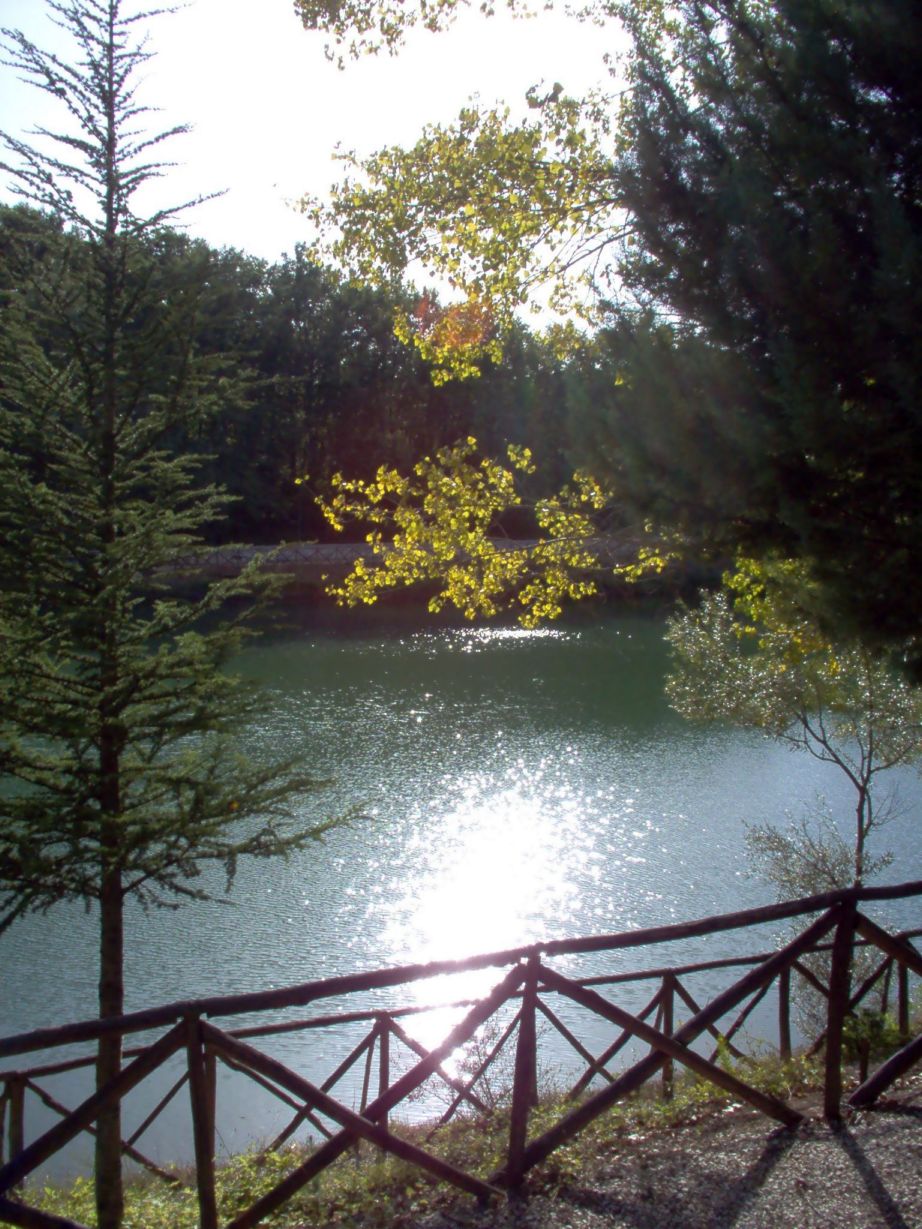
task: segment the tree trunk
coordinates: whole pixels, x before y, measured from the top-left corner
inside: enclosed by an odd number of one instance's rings
[[[124,1006],[123,967],[123,894],[120,874],[116,869],[104,874],[100,899],[100,954],[99,1013],[102,1018],[122,1015]],[[124,1205],[121,1166],[121,1106],[116,1104],[103,1111],[99,1118],[95,1149],[96,1198],[98,1229],[120,1229]],[[115,1034],[99,1039],[95,1082],[98,1089],[120,1071],[122,1058],[122,1038]]]
[[[865,843],[870,827],[869,810],[871,803],[869,785],[863,780],[858,788],[858,799],[856,807],[856,835],[854,853],[854,881],[853,886],[859,887],[863,885]]]
[[[118,632],[120,615],[116,601],[110,594],[105,601],[102,628],[100,735],[101,822],[100,949],[99,1017],[120,1016],[124,1010],[123,935],[124,892],[119,868],[121,797],[120,763],[121,743],[112,708],[112,696],[119,677]],[[107,551],[117,540],[115,474],[117,445],[116,430],[118,395],[118,347],[120,282],[117,257],[120,193],[119,134],[117,107],[116,57],[118,4],[108,0],[105,58],[105,165],[104,238],[100,264],[104,276],[101,421],[100,426],[101,534]],[[121,1167],[121,1104],[104,1109],[97,1123],[95,1179],[98,1229],[121,1229],[124,1201]],[[122,1063],[122,1037],[111,1035],[99,1040],[97,1060],[97,1088],[118,1074]]]

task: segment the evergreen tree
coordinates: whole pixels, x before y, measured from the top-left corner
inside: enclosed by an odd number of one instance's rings
[[[641,11],[628,17],[635,44],[625,128],[627,152],[617,163],[617,184],[632,221],[634,246],[624,249],[621,274],[636,296],[675,322],[678,344],[659,346],[658,361],[679,388],[691,343],[707,343],[718,375],[738,372],[734,387],[707,382],[690,398],[663,396],[652,409],[661,433],[683,439],[683,423],[712,400],[708,437],[674,461],[680,477],[717,449],[752,489],[723,522],[724,538],[807,558],[822,586],[816,611],[843,635],[858,633],[866,643],[898,645],[919,633],[922,592],[917,582],[922,486],[914,459],[920,441],[920,345],[917,325],[922,268],[922,93],[917,66],[922,43],[919,8],[893,0],[871,5],[824,0],[775,0],[774,4],[714,0],[678,5],[680,23],[669,41]],[[720,520],[723,491],[717,480],[709,506]],[[629,420],[616,414],[613,429],[623,435]]]
[[[281,855],[320,833],[291,827],[288,802],[311,783],[283,764],[256,768],[235,752],[232,732],[253,714],[255,699],[221,669],[241,642],[241,615],[224,619],[210,632],[198,629],[232,598],[252,598],[264,583],[253,573],[212,587],[201,598],[179,599],[157,585],[158,571],[196,547],[200,529],[225,508],[221,490],[196,482],[194,461],[167,445],[213,410],[223,390],[194,348],[196,314],[207,257],[165,270],[153,242],[171,215],[135,212],[136,193],[164,169],[156,153],[171,131],[147,135],[138,129],[146,111],[135,98],[136,74],[149,55],[133,36],[144,14],[128,14],[121,0],[50,0],[49,9],[77,46],[71,63],[42,50],[17,31],[4,31],[6,62],[65,106],[68,114],[59,132],[39,131],[34,145],[5,134],[14,191],[62,225],[29,227],[26,213],[5,254],[3,327],[0,333],[0,736],[0,926],[69,898],[93,902],[99,914],[99,1012],[105,1018],[123,1013],[123,912],[128,896],[155,905],[205,897],[201,865],[217,859],[232,879],[237,857]],[[111,1109],[98,1122],[96,1165],[98,1225],[117,1229],[122,1211],[119,1112]],[[111,1036],[99,1045],[97,1083],[104,1085],[121,1067],[120,1041]]]

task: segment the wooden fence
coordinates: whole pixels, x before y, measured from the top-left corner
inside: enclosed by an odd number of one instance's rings
[[[162,1065],[179,1056],[181,1074],[123,1145],[124,1155],[170,1182],[178,1179],[142,1153],[137,1143],[170,1102],[186,1087],[190,1101],[201,1228],[218,1229],[215,1174],[217,1063],[242,1073],[287,1106],[291,1117],[271,1145],[278,1148],[306,1123],[321,1141],[297,1167],[223,1229],[249,1229],[265,1219],[360,1140],[418,1166],[433,1177],[485,1201],[521,1187],[529,1171],[620,1100],[657,1077],[664,1095],[670,1095],[677,1063],[790,1128],[802,1119],[794,1107],[755,1088],[718,1061],[718,1047],[739,1055],[744,1026],[759,1003],[775,989],[779,1054],[791,1055],[791,979],[805,979],[826,1001],[825,1026],[811,1047],[824,1056],[824,1111],[831,1120],[843,1114],[842,1055],[847,1020],[873,992],[886,1004],[893,990],[901,1047],[873,1073],[864,1065],[860,1085],[847,1100],[854,1107],[870,1105],[922,1057],[922,1038],[910,1028],[910,977],[922,977],[922,957],[912,941],[922,930],[891,933],[868,915],[875,902],[922,897],[922,881],[895,886],[853,889],[742,912],[638,931],[547,942],[466,959],[387,969],[262,992],[178,1002],[104,1021],[87,1021],[0,1039],[0,1060],[95,1041],[106,1033],[158,1035],[126,1052],[121,1073],[72,1109],[60,1103],[41,1081],[94,1063],[89,1053],[0,1072],[0,1222],[40,1229],[73,1225],[27,1205],[21,1184],[83,1131],[92,1133],[101,1110],[123,1099]],[[482,1090],[488,1070],[502,1052],[511,1054],[512,1084],[505,1162],[491,1174],[467,1173],[439,1156],[430,1135],[423,1146],[391,1130],[391,1115],[428,1081],[439,1080],[447,1091],[443,1123],[459,1112],[487,1112]],[[496,968],[499,979],[488,994],[453,1005],[463,1015],[437,1046],[423,1046],[409,1031],[410,1020],[425,1007],[371,1008],[226,1028],[212,1022],[246,1014],[288,1011],[323,1000],[381,992],[449,975]],[[652,948],[675,941],[704,938],[792,919],[797,931],[782,947],[757,954],[576,978],[561,970],[582,955]],[[341,1028],[367,1025],[367,1032],[320,1085],[252,1043],[284,1034]],[[570,1090],[567,1107],[552,1126],[530,1137],[529,1124],[536,1101],[542,1030],[561,1036],[584,1068]],[[492,1019],[502,1020],[490,1050],[464,1079],[446,1065]],[[610,1041],[595,1055],[563,1018],[562,1004],[574,1005],[609,1032]],[[25,1106],[32,1096],[61,1120],[26,1143]],[[718,972],[731,982],[704,1003],[688,988],[695,975]],[[365,1064],[358,1110],[337,1097],[337,1086],[358,1064]],[[629,1011],[616,1000],[626,989],[647,983],[654,991],[641,1011]],[[873,957],[868,974],[854,986],[852,953],[858,944]],[[398,1075],[391,1060],[397,1045],[411,1065]],[[827,953],[824,977],[809,960],[818,950]],[[645,1051],[618,1068],[633,1041]]]

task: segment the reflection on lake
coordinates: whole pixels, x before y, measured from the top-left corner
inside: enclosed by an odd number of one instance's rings
[[[250,648],[240,670],[269,688],[270,703],[264,724],[248,733],[252,754],[303,754],[305,764],[334,783],[303,803],[305,820],[360,807],[363,815],[288,862],[242,866],[231,907],[198,903],[176,912],[130,913],[127,959],[128,1004],[131,1009],[177,998],[252,990],[385,965],[457,956],[554,937],[637,928],[767,903],[771,890],[746,876],[743,822],[781,822],[823,793],[835,814],[850,815],[849,791],[834,769],[753,736],[726,729],[691,727],[669,711],[661,694],[666,655],[657,622],[624,618],[530,633],[505,629],[335,634],[311,629]],[[0,942],[0,962],[7,991],[0,1009],[0,1033],[93,1015],[95,995],[95,919],[72,906],[18,923]],[[922,876],[916,829],[920,789],[915,772],[899,772],[903,812],[878,838],[898,855],[887,876],[894,881]],[[482,991],[497,979],[489,970],[445,989],[452,999]],[[241,1108],[241,1137],[268,1132],[261,1109]],[[446,1024],[443,1015],[413,1023],[422,1041],[436,1040]],[[734,954],[752,939],[728,933],[718,954]],[[619,967],[639,967],[643,959],[621,953]],[[329,1055],[318,1056],[317,1074],[330,1071]],[[302,1061],[303,1038],[287,1042]]]

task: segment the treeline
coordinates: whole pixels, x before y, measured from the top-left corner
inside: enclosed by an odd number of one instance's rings
[[[231,248],[219,250],[175,230],[164,229],[140,237],[134,268],[125,273],[136,285],[139,305],[162,293],[188,301],[181,327],[160,340],[164,370],[184,355],[207,358],[209,412],[191,420],[182,437],[167,441],[171,449],[200,454],[202,479],[223,486],[234,498],[225,520],[210,530],[214,540],[265,542],[318,537],[326,531],[312,495],[335,471],[368,479],[382,463],[405,469],[422,455],[472,434],[488,455],[501,456],[508,442],[530,445],[539,464],[534,487],[539,494],[557,487],[572,471],[580,450],[578,426],[588,403],[599,405],[600,382],[597,364],[575,358],[559,359],[541,339],[522,326],[505,340],[502,364],[486,364],[480,378],[435,385],[427,362],[393,335],[394,309],[415,310],[417,297],[410,289],[389,293],[349,283],[331,269],[318,266],[302,248],[272,264]],[[58,218],[22,207],[0,209],[0,289],[9,295],[27,296],[39,306],[50,284],[85,275],[87,240],[69,232]],[[39,339],[46,352],[68,350],[67,326],[57,313]],[[511,532],[528,532],[527,519],[505,527]]]

